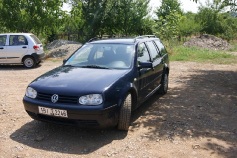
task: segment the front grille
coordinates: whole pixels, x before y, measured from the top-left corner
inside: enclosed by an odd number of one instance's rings
[[[57,103],[67,103],[74,104],[78,104],[78,97],[76,96],[71,96],[61,95],[57,95],[59,96],[58,99]],[[41,93],[37,93],[37,98],[38,100],[42,100],[50,102],[52,102],[51,99],[51,98],[53,94]]]

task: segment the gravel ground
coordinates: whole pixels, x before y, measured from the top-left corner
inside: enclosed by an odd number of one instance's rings
[[[155,94],[137,110],[133,113],[131,126],[128,132],[117,131],[116,129],[93,130],[89,129],[81,129],[76,127],[53,125],[32,120],[25,112],[22,102],[26,87],[32,80],[43,73],[60,65],[63,61],[57,61],[47,60],[41,64],[38,68],[32,69],[24,69],[23,66],[0,66],[0,158],[40,158],[44,157],[63,158],[78,157],[91,158],[95,157],[134,158],[205,158],[209,157],[214,158],[235,158],[237,154],[237,65],[224,65],[204,64],[192,62],[171,62],[170,81],[168,94],[161,96]]]

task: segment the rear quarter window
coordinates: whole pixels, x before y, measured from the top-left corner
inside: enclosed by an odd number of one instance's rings
[[[41,41],[34,35],[30,35],[30,37],[34,40],[36,44],[41,44]]]
[[[155,40],[155,42],[162,56],[165,56],[163,55],[167,54],[167,52],[164,46],[159,40]]]

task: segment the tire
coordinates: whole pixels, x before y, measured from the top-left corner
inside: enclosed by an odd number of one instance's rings
[[[130,93],[129,93],[123,103],[122,108],[121,106],[119,117],[118,124],[117,128],[120,130],[125,130],[127,131],[129,129],[131,117],[131,113],[132,101],[132,97]]]
[[[23,63],[26,68],[32,68],[36,65],[35,60],[31,57],[26,57],[23,59]]]
[[[166,94],[168,90],[168,74],[166,73],[164,73],[162,77],[161,83],[161,87],[160,87],[158,92],[160,93],[158,94]]]

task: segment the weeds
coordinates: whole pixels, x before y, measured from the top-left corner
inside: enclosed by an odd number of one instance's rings
[[[237,56],[229,53],[228,51],[218,51],[206,49],[195,47],[187,47],[180,45],[176,45],[178,46],[173,46],[173,48],[168,50],[170,53],[170,60],[173,61],[187,61],[204,62],[208,62],[218,64],[237,64]],[[237,49],[237,44],[234,48],[233,46],[233,50]]]

